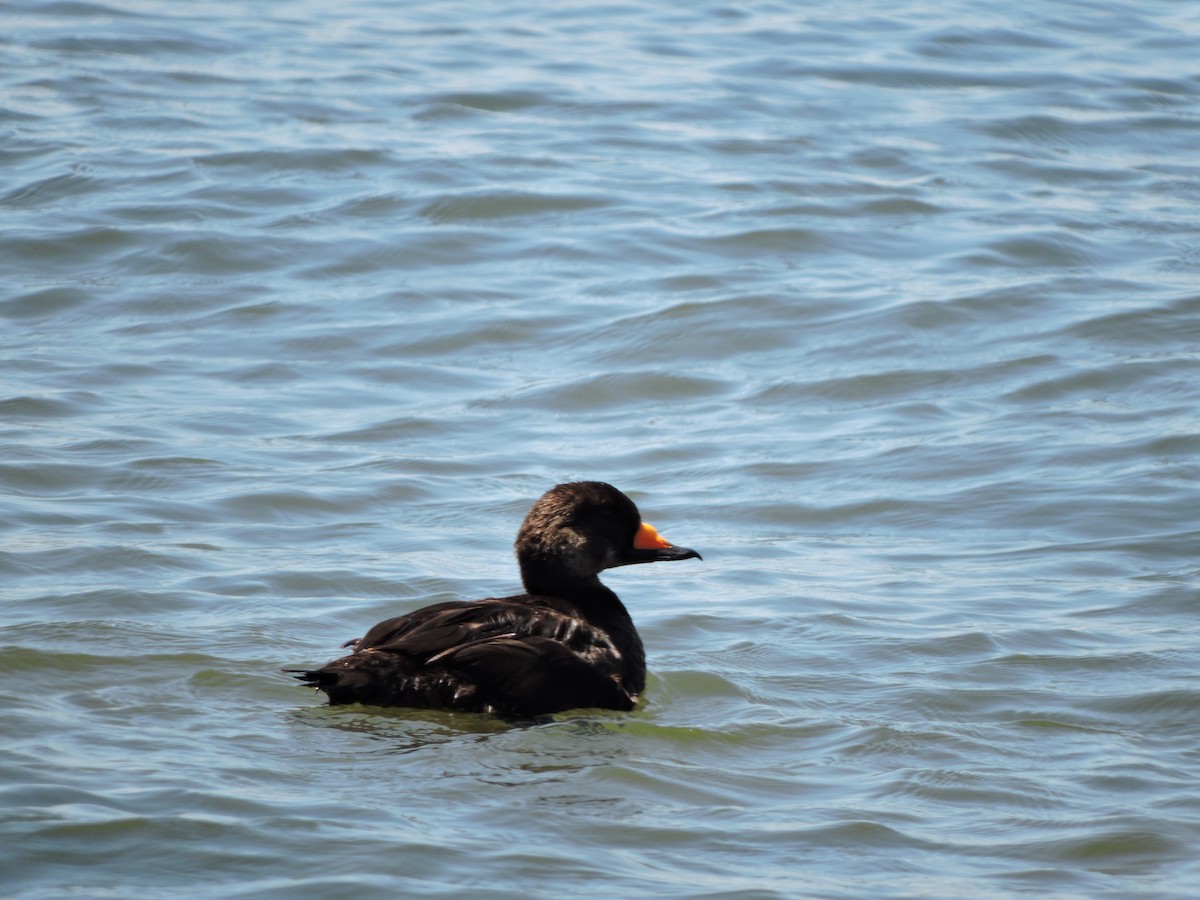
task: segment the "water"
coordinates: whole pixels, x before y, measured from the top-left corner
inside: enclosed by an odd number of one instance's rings
[[[1188,2],[611,3],[17,2],[0,10],[0,454],[2,894],[13,897],[713,896],[782,897],[1189,897],[1200,880],[1197,401],[1200,397],[1200,11]],[[663,534],[704,554],[704,562],[610,572],[643,632],[651,674],[644,706],[632,714],[579,712],[520,729],[481,717],[324,706],[280,670],[323,662],[375,621],[435,601],[514,591],[511,539],[529,504],[554,482],[607,479],[630,493]]]

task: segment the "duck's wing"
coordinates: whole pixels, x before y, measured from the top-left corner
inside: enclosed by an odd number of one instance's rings
[[[607,632],[590,624],[569,607],[557,602],[527,595],[513,597],[495,598],[469,602],[453,601],[434,605],[379,623],[353,644],[355,652],[371,650],[399,653],[429,664],[446,660],[446,651],[500,638],[544,638],[561,644],[588,659],[615,653],[615,648]]]
[[[470,609],[474,604],[464,601],[448,601],[421,608],[413,612],[382,621],[370,628],[366,634],[359,638],[345,642],[342,646],[351,648],[356,652],[369,649],[382,648],[392,644],[399,644],[410,633],[432,627],[436,628],[440,623],[456,618],[457,611]]]
[[[632,710],[638,701],[618,683],[615,665],[598,665],[595,660],[588,660],[559,641],[544,636],[527,635],[489,638],[447,650],[430,661],[430,665],[444,667],[474,686],[496,712],[512,716],[548,714],[570,709],[598,707],[621,710]]]

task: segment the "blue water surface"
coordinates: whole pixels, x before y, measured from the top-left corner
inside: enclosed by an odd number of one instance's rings
[[[1200,883],[1200,639],[1194,623],[1200,602],[1200,7],[1180,0],[1019,0],[1003,6],[961,2],[538,3],[456,0],[434,4],[127,0],[11,0],[0,15],[0,893],[13,898],[511,896],[1189,898]],[[440,600],[509,594],[519,587],[510,542],[530,503],[555,482],[610,480],[670,539],[701,551],[704,562],[616,570],[605,577],[631,609],[649,653],[650,684],[636,712],[576,711],[521,728],[480,716],[325,705],[281,670],[323,663],[376,621]]]

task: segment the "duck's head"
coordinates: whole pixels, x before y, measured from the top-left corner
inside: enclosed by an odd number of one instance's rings
[[[635,504],[619,490],[604,482],[574,482],[557,485],[541,497],[531,509],[518,533],[515,548],[527,589],[531,589],[546,578],[589,580],[605,569],[631,564],[701,558],[700,554],[689,548],[676,546],[661,537],[653,527],[643,522]]]

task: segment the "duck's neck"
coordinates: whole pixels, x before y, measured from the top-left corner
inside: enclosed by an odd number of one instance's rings
[[[522,566],[522,582],[527,592],[534,595],[562,599],[574,604],[588,620],[598,624],[621,621],[626,622],[632,627],[632,620],[617,595],[607,587],[594,575],[582,577],[576,573],[551,570],[541,567],[534,571]]]

